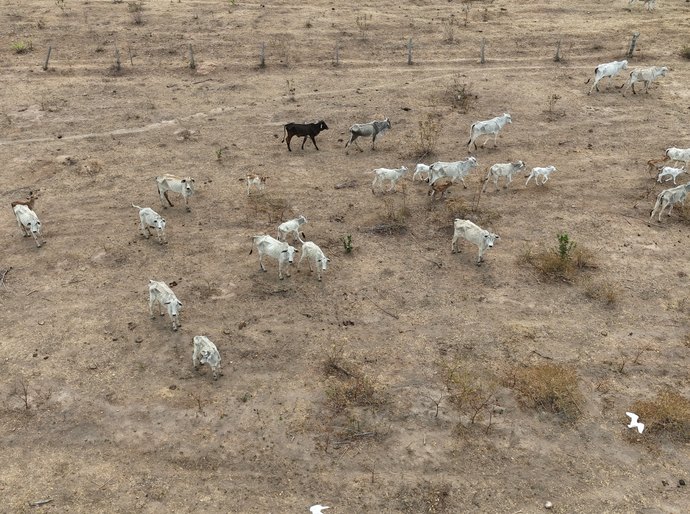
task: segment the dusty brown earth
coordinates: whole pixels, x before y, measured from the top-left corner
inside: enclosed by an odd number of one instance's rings
[[[680,54],[690,32],[689,3],[661,0],[652,14],[618,1],[470,2],[468,14],[456,1],[365,2],[145,1],[138,15],[126,2],[5,0],[0,7],[2,205],[0,269],[8,271],[0,288],[0,512],[305,512],[315,503],[331,506],[327,514],[386,512],[540,512],[549,500],[555,512],[688,512],[690,493],[678,480],[690,480],[688,444],[661,433],[628,431],[625,411],[667,386],[688,397],[689,221],[676,211],[661,223],[646,223],[655,196],[662,188],[645,167],[668,146],[689,147],[689,63]],[[465,158],[469,124],[506,112],[514,117],[497,141],[474,153],[480,162],[464,189],[454,185],[447,200],[430,202],[425,183],[405,180],[392,195],[370,193],[371,169],[415,165],[420,123],[430,115],[441,131],[427,162]],[[279,282],[274,261],[260,274],[249,236],[274,232],[279,220],[260,209],[269,201],[289,203],[282,219],[306,215],[305,234],[332,259],[321,284],[306,268]],[[548,362],[577,371],[579,396],[575,420],[522,403],[509,377],[517,369]],[[622,96],[616,87],[588,96],[585,81],[598,63],[622,58],[633,31],[642,33],[631,65],[667,65],[672,70],[645,94]],[[523,261],[526,252],[555,247],[560,231],[591,252],[595,265],[568,282],[549,280]],[[558,166],[545,187],[525,186],[522,173],[508,189],[477,196],[488,165],[520,159],[531,166]],[[450,254],[451,220],[461,212],[502,236],[481,267],[475,266],[476,248],[463,241],[460,254]],[[171,281],[183,305],[181,330],[173,332],[168,318],[148,319],[147,280]],[[445,370],[454,367],[492,387],[477,417],[449,397]],[[38,189],[37,212],[44,224],[46,243],[41,249],[20,235],[8,203]],[[188,214],[180,202],[163,212],[153,178],[163,173],[194,176],[198,188]],[[393,125],[372,151],[366,141],[347,155],[343,147],[350,124],[389,116]],[[224,375],[214,383],[207,368],[191,367],[192,336],[209,335],[221,351]],[[291,154],[281,142],[283,123],[320,119],[331,127],[316,138],[321,151],[295,138]],[[160,210],[168,221],[168,246],[140,237],[134,203]],[[269,175],[267,190],[248,199],[241,178],[248,172]],[[454,81],[473,92],[466,113],[447,94]],[[360,399],[341,396],[355,377],[364,390]],[[415,63],[408,67],[405,44],[413,37]],[[478,64],[480,39],[486,38],[486,64]],[[41,69],[49,44],[53,48],[48,71]],[[341,239],[350,234],[354,251],[346,253]],[[189,68],[189,44],[195,52],[196,70]],[[455,18],[452,43],[444,23]],[[563,61],[552,60],[560,38]],[[608,290],[608,303],[590,292]],[[264,41],[266,67],[257,66]],[[18,41],[32,48],[18,54]],[[114,69],[117,47],[122,69]]]

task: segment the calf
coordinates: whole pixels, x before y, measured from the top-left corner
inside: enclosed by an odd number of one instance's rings
[[[690,148],[683,149],[672,147],[665,150],[666,159],[675,162],[683,162],[686,168],[690,167]]]
[[[194,369],[198,371],[199,365],[208,364],[212,370],[213,380],[217,380],[222,373],[220,368],[221,358],[217,348],[214,343],[205,336],[194,336],[193,341],[193,353],[192,357]]]
[[[613,77],[617,75],[622,71],[627,69],[628,63],[628,60],[614,61],[607,63],[599,64],[595,69],[594,81],[588,93],[589,96],[594,88],[599,91],[598,83],[605,77],[609,77],[608,86],[610,86]],[[590,77],[586,83],[588,83],[591,79]]]
[[[497,146],[497,136],[501,129],[507,124],[513,123],[512,122],[511,114],[505,113],[500,116],[488,120],[475,122],[475,123],[471,125],[470,138],[467,144],[469,149],[473,144],[476,151],[477,148],[476,139],[482,135],[494,135],[494,146]],[[490,137],[487,138],[482,145],[483,148]]]
[[[247,194],[249,197],[250,193],[250,187],[255,186],[257,190],[261,191],[265,188],[265,184],[268,177],[251,174],[247,174],[246,178]]]
[[[418,177],[422,180],[429,180],[429,177],[431,169],[430,166],[420,163],[416,165],[414,173],[412,177],[413,183]],[[422,177],[422,174],[426,174],[426,177]]]
[[[146,208],[139,207],[132,203],[132,207],[139,209],[140,225],[140,232],[147,240],[151,235],[150,227],[155,229],[159,243],[164,245],[165,239],[165,228],[166,224],[165,219],[160,216],[160,215],[150,208],[146,207]]]
[[[322,281],[322,271],[327,270],[327,265],[330,261],[316,244],[310,241],[307,241],[302,244],[301,251],[301,255],[297,267],[298,272],[303,260],[306,258],[308,262],[310,271],[313,272],[312,264],[316,267],[317,273],[318,281]]]
[[[375,175],[372,184],[372,193],[375,193],[375,187],[378,185],[382,187],[385,180],[390,180],[390,187],[386,190],[390,192],[394,190],[398,181],[409,171],[404,165],[400,168],[396,169],[382,168],[374,169],[373,171]]]
[[[656,0],[642,0],[645,7],[647,11],[651,11],[655,8]],[[629,0],[629,5],[633,5],[637,0]]]
[[[285,241],[288,234],[292,234],[293,241],[296,239],[303,243],[302,239],[300,237],[300,228],[302,225],[307,223],[307,219],[301,214],[299,217],[285,222],[278,226],[278,239],[281,241]],[[302,231],[302,237],[304,234]]]
[[[391,128],[391,123],[388,117],[384,120],[377,121],[377,120],[366,123],[352,125],[349,130],[350,132],[350,137],[345,146],[347,148],[353,141],[357,147],[361,150],[356,142],[357,138],[362,137],[372,137],[372,150],[375,149],[375,141],[378,135]]]
[[[677,203],[683,204],[690,189],[690,181],[687,184],[664,190],[658,194],[656,202],[654,207],[650,214],[650,221],[658,210],[658,220],[661,221],[661,215],[666,207],[670,206],[668,216],[670,216],[674,205]]]
[[[429,176],[429,184],[431,185],[441,178],[446,177],[450,178],[452,182],[459,178],[463,184],[463,188],[467,188],[464,179],[469,173],[471,169],[477,166],[478,162],[475,157],[471,156],[464,160],[453,162],[436,162],[430,165],[431,170]]]
[[[493,247],[495,240],[500,239],[498,235],[482,229],[471,221],[458,218],[454,220],[454,233],[452,241],[452,253],[457,253],[457,240],[461,237],[478,246],[479,250],[477,265],[480,265],[483,260],[483,254],[486,249]]]
[[[164,316],[163,307],[165,305],[172,322],[172,328],[175,332],[181,325],[179,322],[179,312],[182,307],[182,303],[178,299],[174,293],[166,283],[150,279],[148,288],[149,290],[149,310],[151,318],[155,318],[153,311],[153,304],[158,303],[160,316]]]
[[[636,94],[634,84],[637,82],[644,82],[645,87],[644,89],[647,94],[648,92],[648,88],[651,83],[658,78],[666,76],[668,69],[667,67],[658,67],[654,67],[640,68],[636,68],[631,71],[629,80],[625,83],[622,94],[625,96],[626,91],[632,86],[633,93]]]
[[[38,196],[33,192],[35,191],[30,191],[28,195],[25,200],[17,200],[11,202],[11,207],[13,208],[18,205],[26,205],[29,209],[33,210],[34,203]]]
[[[37,247],[41,247],[43,238],[41,230],[43,229],[40,221],[35,212],[29,207],[23,204],[15,204],[12,208],[16,218],[19,227],[24,237],[33,236]]]
[[[301,146],[302,150],[308,136],[313,143],[317,151],[319,150],[315,140],[315,137],[323,130],[329,129],[325,122],[322,120],[316,123],[300,124],[291,122],[284,125],[284,136],[281,143],[287,141],[288,150],[291,151],[290,142],[293,136],[303,137],[303,141]]]
[[[536,167],[532,169],[530,174],[527,179],[526,186],[533,177],[536,184],[543,186],[548,179],[550,174],[558,169],[552,165],[547,167]],[[540,185],[539,180],[538,180],[541,175],[542,181]]]
[[[428,193],[433,199],[436,195],[440,193],[440,198],[443,199],[444,195],[448,188],[449,188],[453,185],[452,181],[440,183],[438,181],[432,184],[431,183]]]
[[[666,182],[672,179],[674,184],[676,184],[676,180],[677,176],[681,174],[686,172],[686,168],[677,168],[665,166],[660,172],[657,178],[657,182],[662,182],[662,177],[667,177]]]
[[[263,256],[267,255],[278,260],[279,274],[279,279],[283,281],[283,268],[288,266],[293,263],[294,255],[298,250],[291,246],[286,242],[279,241],[268,235],[258,235],[253,237],[253,246],[249,253],[252,254],[254,245],[256,246],[259,254],[259,258],[260,270],[265,272],[266,270],[263,264]],[[289,272],[286,271],[286,276],[290,276]]]
[[[189,212],[188,200],[194,193],[194,179],[190,177],[181,178],[171,175],[165,175],[156,177],[157,186],[161,202],[164,208],[167,208],[165,201],[172,207],[173,205],[169,199],[168,194],[169,191],[182,194],[184,198],[187,212]]]
[[[490,179],[493,179],[495,190],[499,190],[497,184],[500,177],[505,177],[505,183],[503,187],[507,188],[512,181],[512,176],[516,173],[524,169],[525,165],[523,161],[520,160],[514,163],[498,163],[491,166],[486,177],[482,190],[484,192]]]

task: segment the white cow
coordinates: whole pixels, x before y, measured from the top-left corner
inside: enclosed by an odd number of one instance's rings
[[[267,255],[278,260],[279,272],[279,279],[283,281],[283,268],[288,266],[293,263],[294,255],[298,250],[291,246],[286,242],[279,241],[268,235],[258,235],[253,237],[253,245],[256,245],[259,255],[260,270],[265,272],[266,270],[263,264],[263,256]],[[290,274],[287,270],[286,274],[289,278]],[[253,253],[253,246],[249,253]]]
[[[677,203],[683,204],[690,189],[690,181],[687,184],[664,190],[658,194],[655,205],[650,215],[650,220],[652,219],[657,211],[658,209],[658,220],[661,221],[661,216],[664,210],[668,205],[670,208],[668,214],[670,216],[674,205]]]
[[[361,152],[361,149],[356,141],[360,137],[372,137],[372,150],[374,149],[375,141],[378,135],[383,133],[387,130],[391,128],[391,123],[388,117],[384,120],[377,120],[366,123],[354,124],[350,127],[350,137],[345,146],[347,148],[350,144],[354,142]]]
[[[644,88],[645,92],[648,93],[648,88],[651,83],[658,78],[666,76],[668,72],[668,67],[663,67],[653,66],[655,67],[640,68],[636,68],[631,71],[630,77],[624,86],[622,94],[625,96],[626,91],[632,86],[633,93],[636,94],[634,84],[637,82],[644,82],[645,87]]]
[[[514,174],[524,169],[525,165],[523,161],[519,160],[514,163],[498,163],[491,166],[486,177],[482,190],[484,192],[490,179],[492,179],[496,190],[498,190],[498,179],[505,176],[505,183],[503,187],[506,188],[510,185]]]
[[[683,162],[687,169],[690,165],[690,148],[683,149],[671,147],[665,150],[665,156],[673,162]]]
[[[151,235],[150,227],[155,229],[159,243],[162,244],[165,242],[165,232],[166,220],[149,207],[143,208],[132,203],[132,207],[139,209],[140,225],[140,232],[147,240]]]
[[[316,267],[318,280],[322,281],[322,271],[327,270],[327,265],[330,261],[316,244],[310,241],[307,241],[302,244],[301,251],[301,255],[297,267],[298,272],[303,260],[306,258],[308,262],[310,271],[313,272],[312,264]]]
[[[157,186],[161,202],[164,208],[167,208],[165,201],[172,207],[173,205],[169,199],[168,194],[168,190],[180,194],[184,197],[186,209],[189,213],[188,198],[194,194],[194,179],[190,177],[181,178],[168,174],[162,176],[156,177]]]
[[[604,77],[609,77],[608,86],[611,86],[612,78],[617,75],[622,71],[627,69],[628,63],[627,59],[621,61],[611,61],[613,62],[599,64],[595,69],[594,81],[588,93],[589,96],[595,87],[598,92],[599,90],[598,84]],[[591,79],[590,77],[586,83],[588,83]]]
[[[374,169],[373,171],[375,175],[372,185],[372,193],[375,193],[375,187],[378,185],[382,187],[385,180],[389,180],[391,184],[387,191],[392,191],[396,188],[397,181],[401,179],[408,171],[407,167],[403,166],[397,169],[382,168]]]
[[[412,179],[413,183],[419,176],[420,180],[428,180],[430,172],[430,166],[420,163],[418,163],[415,168],[414,174],[413,174]],[[426,178],[422,177],[422,174],[426,174]]]
[[[278,230],[278,239],[281,241],[285,241],[288,234],[292,234],[293,241],[296,239],[303,243],[302,239],[300,238],[300,234],[301,226],[307,223],[307,219],[302,215],[298,216],[300,217],[290,220],[286,221],[279,225]],[[304,235],[303,231],[301,235]]]
[[[198,371],[199,365],[208,364],[212,368],[213,380],[217,380],[222,373],[220,368],[221,358],[218,350],[214,343],[205,336],[195,336],[193,339],[193,354],[192,356],[194,369]]]
[[[665,165],[660,172],[657,178],[657,182],[662,182],[662,178],[667,177],[665,181],[666,182],[672,179],[674,184],[676,184],[676,180],[677,176],[681,174],[686,172],[686,168],[678,168],[666,166]]]
[[[441,178],[446,177],[450,178],[453,183],[459,178],[463,184],[464,188],[467,188],[464,179],[470,172],[475,167],[479,164],[475,157],[471,156],[464,160],[453,162],[436,162],[429,166],[431,169],[429,177],[429,184],[431,185]]]
[[[258,190],[261,191],[265,188],[265,184],[268,177],[264,176],[257,175],[251,174],[247,174],[246,178],[247,194],[249,197],[250,193],[250,187],[253,186]]]
[[[33,236],[36,246],[40,248],[43,240],[41,223],[35,212],[27,205],[20,204],[15,204],[12,208],[16,218],[19,227],[24,237]]]
[[[155,318],[153,311],[153,304],[158,303],[160,316],[164,316],[163,307],[165,305],[172,322],[172,328],[175,332],[181,324],[179,321],[179,312],[182,307],[182,303],[178,299],[174,293],[166,283],[150,279],[148,288],[149,290],[149,308],[151,319]]]
[[[655,8],[656,0],[642,0],[645,7],[647,11],[651,11]],[[637,0],[629,0],[629,5],[633,5]]]
[[[457,240],[461,237],[478,246],[479,250],[477,265],[480,265],[483,259],[483,254],[486,249],[493,247],[495,240],[500,239],[498,235],[482,229],[471,221],[458,218],[454,220],[454,233],[452,241],[452,253],[458,252],[457,247]]]
[[[477,149],[476,140],[480,135],[494,136],[494,147],[497,143],[497,136],[501,129],[507,124],[513,123],[512,122],[511,114],[505,113],[500,116],[484,121],[478,121],[471,125],[470,136],[468,143],[468,150],[473,144],[476,150]],[[487,138],[482,145],[483,147],[490,137]]]
[[[526,186],[533,177],[536,184],[543,186],[548,179],[550,174],[555,171],[557,171],[556,166],[551,165],[547,167],[534,167],[531,172],[527,179]],[[542,179],[541,185],[538,179],[541,175]]]

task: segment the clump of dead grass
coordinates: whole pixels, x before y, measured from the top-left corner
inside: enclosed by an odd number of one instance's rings
[[[575,369],[565,365],[550,363],[513,368],[507,385],[517,391],[520,403],[527,407],[547,411],[558,415],[567,421],[574,421],[582,414],[578,404],[581,400],[581,395],[578,388],[578,378]]]
[[[485,372],[480,372],[456,360],[442,365],[442,375],[444,383],[448,391],[448,397],[450,402],[462,415],[466,416],[471,426],[488,416],[490,425],[492,409],[496,399],[495,397],[498,385],[490,375]]]
[[[686,442],[690,441],[690,399],[666,387],[658,392],[654,398],[635,402],[630,409],[637,414],[646,426],[646,432],[652,434],[662,434]]]
[[[575,242],[571,241],[567,233],[557,234],[558,245],[554,248],[536,251],[530,247],[526,248],[518,259],[519,263],[530,265],[540,272],[543,276],[556,280],[571,282],[581,270],[596,268],[592,252],[584,247],[578,246]]]
[[[450,511],[449,501],[452,489],[451,485],[447,483],[436,483],[424,480],[413,487],[408,487],[404,486],[399,489],[397,496],[399,502],[400,510],[406,513],[441,513]]]
[[[436,150],[440,133],[441,132],[440,115],[428,113],[425,118],[419,121],[419,140],[416,149],[413,153],[412,157],[417,160],[421,161],[433,155]]]
[[[612,306],[616,304],[618,300],[618,290],[610,282],[596,282],[591,280],[584,283],[583,290],[586,297],[590,299],[602,302],[605,306]]]
[[[456,109],[462,113],[467,113],[476,103],[479,97],[472,90],[471,84],[463,82],[456,76],[449,85],[444,90],[442,95],[445,101],[450,104],[452,108]]]
[[[327,405],[333,413],[341,413],[353,407],[379,407],[386,403],[385,395],[380,387],[374,379],[366,375],[355,363],[348,359],[340,352],[332,352],[323,363],[323,372],[329,378],[326,390]]]
[[[268,193],[260,195],[252,195],[247,197],[247,208],[254,214],[253,218],[257,218],[259,214],[267,215],[270,224],[277,220],[284,220],[286,213],[292,212],[292,206],[290,201],[286,198]]]

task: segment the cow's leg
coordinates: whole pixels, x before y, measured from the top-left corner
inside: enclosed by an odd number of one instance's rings
[[[196,346],[195,347],[193,353],[192,359],[193,361],[193,366],[195,370],[198,370],[199,369],[199,365],[198,350]]]
[[[394,190],[396,186],[396,180],[392,179],[391,180],[391,184],[387,191],[389,192],[394,191]]]
[[[464,181],[464,177],[460,177],[460,179],[463,185],[464,189],[467,189],[467,187]]]
[[[350,132],[350,137],[348,141],[345,146],[346,148],[351,144],[356,141],[356,140],[358,136],[354,132]]]
[[[170,200],[168,195],[169,191],[165,191],[163,194],[168,203],[171,207],[174,206]],[[165,208],[165,205],[164,206]]]
[[[375,193],[375,187],[378,181],[378,175],[376,175],[372,183],[372,188],[371,186],[372,192],[374,195]]]
[[[188,204],[189,195],[184,195],[185,204],[186,210],[187,212],[191,212],[191,210]]]
[[[296,266],[298,272],[300,272],[300,267],[305,256],[305,254],[303,251],[300,256],[300,258]],[[311,266],[310,267],[311,269]]]
[[[317,151],[319,150],[315,140],[315,137],[313,135],[309,135],[309,136],[315,147]]]
[[[505,181],[504,188],[506,189],[508,188],[512,181],[512,175],[508,175],[506,178],[506,183]]]
[[[36,233],[34,232],[32,232],[32,236],[34,239],[37,247],[41,248],[41,243],[39,241]]]
[[[259,252],[259,259],[260,271],[266,272],[266,270],[263,264],[263,253],[261,252]]]
[[[153,312],[153,305],[155,301],[155,299],[150,293],[149,306],[150,318],[154,320],[155,316]]]
[[[289,132],[286,139],[288,150],[291,151],[290,142],[294,134],[290,133]]]
[[[301,147],[302,150],[304,150],[304,145],[307,139],[308,135],[309,136],[308,134],[303,136],[303,141]]]
[[[377,135],[377,133],[374,133],[372,137],[372,150],[375,150],[375,142]]]
[[[456,253],[458,252],[457,245],[458,235],[456,234],[455,233],[452,239],[451,249],[451,253]]]

